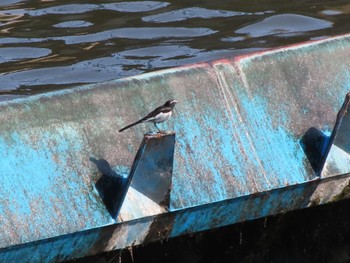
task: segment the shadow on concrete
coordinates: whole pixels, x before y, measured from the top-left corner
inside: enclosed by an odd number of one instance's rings
[[[115,172],[111,167],[109,163],[105,159],[101,159],[97,160],[97,159],[90,157],[90,161],[94,163],[102,175],[95,185],[97,190],[99,193],[107,209],[111,216],[115,219],[118,215],[120,209],[123,193],[123,177]]]
[[[316,175],[320,173],[326,156],[325,156],[327,152],[327,148],[330,141],[330,137],[326,135],[314,127],[311,127],[305,134],[300,141],[302,147],[310,163],[312,168],[315,171]]]

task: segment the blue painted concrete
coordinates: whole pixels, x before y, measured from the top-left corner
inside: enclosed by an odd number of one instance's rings
[[[0,155],[5,157],[0,159],[0,184],[2,185],[1,220],[2,231],[0,245],[4,247],[10,244],[33,241],[39,238],[45,238],[68,233],[76,227],[89,228],[110,222],[110,218],[96,196],[91,192],[90,185],[84,183],[84,175],[88,174],[87,168],[83,166],[78,167],[69,163],[74,153],[76,157],[83,149],[81,137],[72,128],[61,125],[53,133],[43,130],[36,134],[25,131],[15,131],[7,136],[3,134],[0,138]],[[87,196],[90,200],[88,205],[86,201]],[[15,231],[17,238],[12,235]],[[76,165],[79,160],[75,159]],[[85,218],[88,214],[90,219]],[[84,218],[83,222],[79,221]]]

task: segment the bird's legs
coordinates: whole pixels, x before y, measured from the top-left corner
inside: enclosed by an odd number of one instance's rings
[[[157,128],[160,133],[165,133],[159,129],[155,122],[154,121],[154,126]]]

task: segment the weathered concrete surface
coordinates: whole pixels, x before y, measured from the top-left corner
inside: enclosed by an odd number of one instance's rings
[[[298,262],[317,262],[348,263],[350,259],[350,227],[349,223],[350,217],[350,204],[349,200],[281,214],[210,230],[152,243],[118,251],[105,253],[75,261],[73,263],[117,262],[130,263],[135,262],[172,263],[185,262],[189,263],[204,262],[277,262],[291,263]]]
[[[345,95],[350,89],[350,36],[343,36],[247,56],[182,67],[95,85],[86,86],[67,91],[56,92],[0,104],[0,153],[3,157],[0,161],[0,248],[0,259],[9,262],[23,258],[30,253],[32,261],[47,262],[79,257],[154,240],[234,223],[283,211],[331,201],[336,197],[345,198],[349,180],[347,176],[319,180],[304,152],[299,140],[312,126],[323,132],[331,132]],[[122,133],[118,133],[119,128],[142,117],[150,110],[172,98],[182,101],[175,109],[174,117],[162,127],[177,132],[170,203],[170,213],[115,224],[94,187],[101,175],[93,160],[105,160],[117,174],[127,174],[145,132],[153,129],[152,125],[142,124]],[[9,247],[38,240],[44,240],[19,247]]]

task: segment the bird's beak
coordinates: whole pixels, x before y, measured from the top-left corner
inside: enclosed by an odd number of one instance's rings
[[[180,101],[175,101],[177,100],[173,101],[176,103],[180,103]]]

